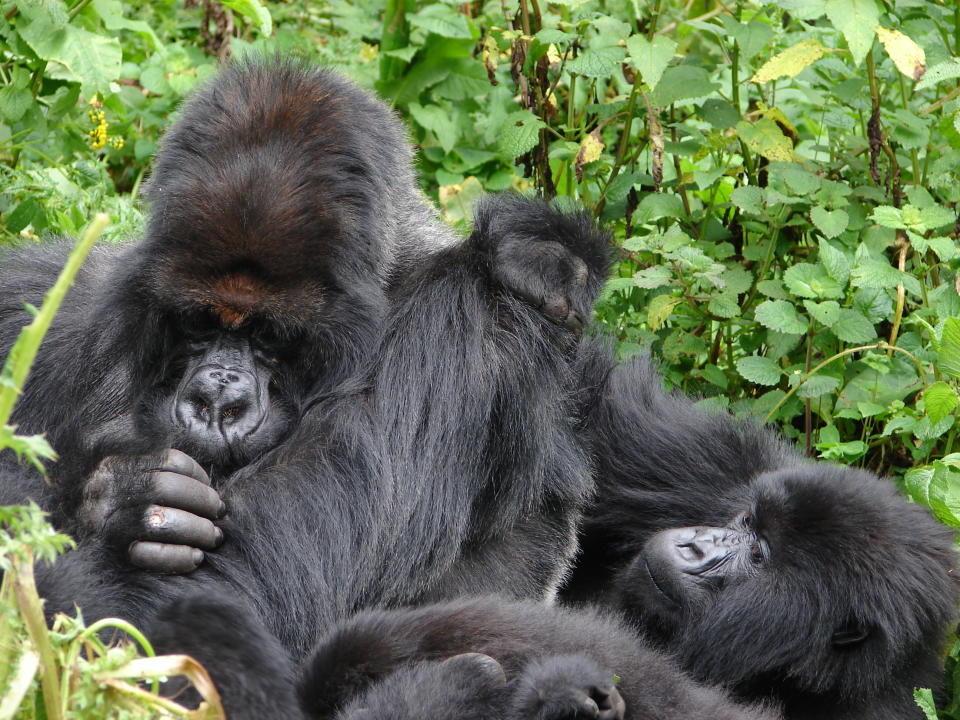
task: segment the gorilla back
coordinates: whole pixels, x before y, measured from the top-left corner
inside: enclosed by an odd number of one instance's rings
[[[139,620],[186,587],[229,587],[256,610],[288,647],[302,653],[323,624],[371,603],[390,604],[465,592],[499,590],[520,596],[544,596],[558,583],[574,549],[574,519],[589,488],[589,470],[570,422],[579,349],[576,318],[586,317],[606,270],[605,238],[581,215],[564,215],[542,204],[508,197],[480,203],[475,233],[461,241],[439,224],[416,185],[407,144],[397,120],[381,103],[330,73],[283,62],[245,64],[226,70],[191,100],[163,143],[149,187],[150,215],[146,237],[129,245],[96,247],[46,341],[15,418],[24,432],[45,432],[61,456],[49,488],[9,458],[0,459],[0,503],[38,499],[81,545],[42,578],[53,610],[80,602],[88,619],[109,612]],[[37,302],[54,278],[67,248],[57,243],[10,252],[0,285],[0,351],[8,347],[26,318],[23,302]]]

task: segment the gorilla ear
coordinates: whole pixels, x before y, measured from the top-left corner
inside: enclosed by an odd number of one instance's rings
[[[836,630],[833,634],[831,640],[833,647],[838,648],[844,648],[856,645],[867,639],[870,633],[869,629],[866,626],[854,621],[850,621]]]

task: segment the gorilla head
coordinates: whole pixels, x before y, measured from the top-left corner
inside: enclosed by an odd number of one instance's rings
[[[127,347],[151,350],[140,354],[137,390],[142,394],[127,406],[140,408],[133,419],[136,437],[162,437],[207,468],[229,471],[247,464],[286,436],[306,393],[329,388],[356,369],[385,311],[388,277],[403,257],[427,246],[439,231],[427,217],[410,168],[410,149],[396,118],[380,103],[333,74],[302,68],[292,62],[234,64],[193,97],[165,138],[147,189],[151,212],[146,236],[120,264],[124,276],[112,315],[126,319]]]
[[[761,474],[743,490],[743,497],[725,504],[730,520],[724,527],[692,527],[663,530],[649,537],[643,550],[618,578],[625,606],[638,609],[649,631],[678,651],[685,666],[701,678],[732,685],[751,695],[760,688],[776,687],[778,696],[789,699],[793,693],[809,693],[834,698],[869,697],[882,692],[892,676],[907,687],[930,685],[938,676],[936,651],[955,609],[950,531],[934,522],[925,510],[904,501],[891,483],[857,470],[822,464],[797,465]]]

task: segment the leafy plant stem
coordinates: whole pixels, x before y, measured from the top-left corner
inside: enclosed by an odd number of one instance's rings
[[[801,377],[797,384],[790,389],[774,406],[765,417],[764,423],[770,422],[775,416],[777,412],[793,395],[802,385],[821,370],[835,361],[855,353],[871,350],[891,350],[905,355],[913,361],[917,369],[919,378],[924,388],[928,386],[926,378],[926,373],[919,359],[907,350],[894,346],[889,346],[884,340],[874,344],[852,347],[837,353],[822,362]]]
[[[898,335],[904,309],[905,299],[905,290],[902,282],[897,285],[897,294],[896,309],[888,341],[889,347],[887,351],[887,356],[892,357],[893,351]],[[909,241],[902,230],[897,230],[897,236],[899,244],[898,261],[898,268],[902,274],[905,269],[905,258],[907,250],[910,246]]]
[[[62,720],[63,714],[55,655],[50,642],[41,602],[36,589],[33,570],[33,556],[28,550],[26,556],[15,560],[10,571],[14,576],[13,585],[18,607],[29,634],[31,641],[40,657],[41,671],[41,683],[44,706],[48,720]]]
[[[72,21],[84,8],[92,2],[92,0],[80,0],[74,7],[69,10],[68,15],[68,21]]]

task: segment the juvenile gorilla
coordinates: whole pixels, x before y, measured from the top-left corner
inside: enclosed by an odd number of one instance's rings
[[[776,712],[736,705],[721,692],[690,680],[665,656],[648,648],[633,630],[610,615],[492,597],[459,600],[417,609],[363,612],[333,630],[321,643],[299,683],[300,705],[294,697],[292,668],[274,642],[223,601],[195,597],[179,600],[163,612],[152,636],[160,651],[172,647],[189,653],[208,665],[230,717],[236,720],[310,718],[348,720],[635,720],[776,720]],[[239,625],[226,619],[240,616]]]
[[[513,197],[490,198],[478,207],[473,235],[461,241],[438,223],[415,181],[408,144],[396,118],[381,103],[336,76],[288,62],[262,62],[230,67],[191,99],[163,142],[149,186],[150,214],[145,238],[126,245],[95,247],[47,337],[15,417],[22,433],[44,433],[60,454],[49,487],[7,455],[0,459],[0,504],[36,499],[80,546],[39,578],[51,611],[81,604],[87,620],[111,613],[142,622],[182,592],[195,589],[241,598],[295,656],[304,653],[328,624],[361,608],[503,588],[523,597],[545,597],[558,585],[575,546],[575,520],[591,485],[589,465],[571,422],[580,328],[606,272],[606,240],[583,215],[564,215],[542,204]],[[8,251],[0,283],[0,354],[6,352],[27,319],[24,302],[38,303],[64,261],[66,243]]]
[[[669,649],[696,678],[731,688],[742,699],[770,698],[782,703],[788,719],[898,719],[922,717],[912,698],[913,687],[938,687],[942,673],[941,650],[958,602],[952,532],[933,520],[925,509],[907,502],[889,481],[859,470],[809,461],[772,434],[723,414],[700,413],[686,396],[664,394],[661,380],[647,358],[616,367],[602,386],[601,398],[588,423],[599,463],[597,497],[582,531],[582,552],[563,598],[583,602],[603,600],[603,588],[612,588],[606,602],[629,613],[659,647]]]

